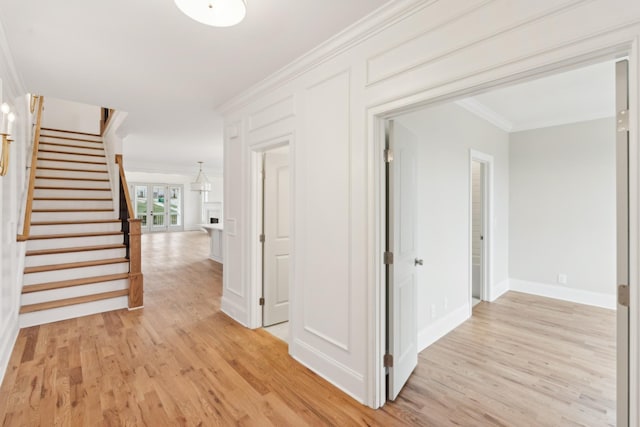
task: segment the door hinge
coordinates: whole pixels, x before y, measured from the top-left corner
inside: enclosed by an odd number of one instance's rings
[[[259,237],[259,241],[262,243],[266,242],[265,241],[265,234],[261,234]]]
[[[259,305],[262,306],[266,305],[265,304],[265,300],[264,297],[260,297],[259,301]]]
[[[387,149],[384,150],[384,161],[387,163],[389,163],[393,161],[393,152],[392,150],[387,148]]]
[[[616,122],[617,131],[620,132],[625,132],[629,130],[629,110],[622,110],[617,113]]]
[[[394,253],[386,251],[388,252],[384,252],[384,264],[388,265],[393,264],[393,254]]]
[[[387,354],[384,355],[383,360],[383,367],[388,368],[393,367],[393,355],[387,353]]]
[[[623,305],[621,306],[629,307],[630,297],[629,286],[627,285],[618,285],[618,304]]]

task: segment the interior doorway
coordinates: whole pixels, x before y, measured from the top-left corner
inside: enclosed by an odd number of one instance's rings
[[[267,330],[286,341],[288,333],[289,305],[290,238],[290,185],[289,146],[284,146],[265,151],[261,154],[262,198],[261,230],[260,239],[262,246],[262,296],[260,300],[262,307],[262,326],[271,328]]]
[[[420,129],[429,128],[425,135],[411,127],[411,121],[400,114],[385,119],[387,133],[384,148],[385,167],[380,169],[384,186],[384,264],[386,281],[381,312],[386,313],[384,327],[384,381],[378,390],[392,401],[418,364],[417,352],[427,347],[468,319],[475,297],[479,300],[494,301],[506,292],[513,291],[609,309],[618,320],[607,333],[619,337],[614,356],[618,370],[611,380],[619,385],[617,395],[608,391],[603,400],[609,414],[617,412],[617,425],[628,425],[628,307],[616,300],[616,283],[628,283],[629,261],[629,150],[628,127],[616,114],[628,114],[628,91],[625,61],[609,61],[605,66],[612,83],[610,101],[599,116],[572,117],[564,123],[545,121],[537,117],[525,127],[508,126],[479,106],[479,99],[497,106],[503,101],[502,94],[493,98],[486,92],[460,100],[434,105],[439,114],[427,123],[418,116],[418,110],[412,110],[414,124]],[[586,206],[606,206],[606,211],[598,211],[604,221],[596,227],[605,244],[587,245],[579,236],[584,229],[576,220],[587,215]],[[419,163],[417,168],[404,158],[397,131],[399,123],[406,126],[421,145],[431,148],[412,157]],[[554,238],[567,231],[559,240],[571,238],[575,248],[564,253],[579,253],[580,257],[565,257],[554,265]],[[606,259],[599,270],[601,288],[582,286],[592,278],[579,276],[602,253]],[[449,138],[455,128],[469,132],[466,136],[485,138],[481,146],[451,145]],[[531,265],[542,264],[541,258],[552,260],[539,280],[519,278]],[[605,151],[591,150],[584,142],[596,127],[608,144]],[[414,203],[403,199],[414,194],[408,180],[414,170],[439,172],[430,176],[418,177],[418,196]],[[604,172],[601,185],[571,180],[583,175],[591,178],[595,170]],[[402,255],[410,249],[415,253],[412,274],[400,274],[409,268]],[[554,149],[543,155],[536,151],[542,146],[529,143],[534,137]],[[590,158],[581,171],[567,167],[577,165],[579,154]],[[546,205],[532,208],[527,199],[536,200],[538,195],[544,195]],[[493,191],[493,175],[499,174],[508,181]],[[407,240],[403,228],[417,231],[420,241]],[[486,148],[495,158],[495,164],[475,152]],[[552,216],[576,208],[575,212],[556,222]],[[548,144],[556,139],[568,142],[564,146]],[[550,99],[560,96],[556,90],[547,90]],[[517,262],[512,262],[512,251],[520,250]],[[419,236],[426,229],[430,232],[428,240]],[[528,171],[528,176],[511,174],[515,171]],[[588,199],[595,193],[605,196],[601,199]],[[586,104],[584,98],[576,97],[576,104]],[[423,241],[438,242],[427,249]],[[516,154],[509,147],[520,145]],[[417,212],[406,211],[412,206],[417,206]],[[594,137],[594,147],[598,147],[599,137]],[[416,227],[412,222],[416,216],[420,220]],[[468,117],[465,123],[459,122],[462,116]],[[502,148],[495,149],[501,137]],[[574,127],[583,133],[572,134]],[[424,290],[429,283],[432,291]]]

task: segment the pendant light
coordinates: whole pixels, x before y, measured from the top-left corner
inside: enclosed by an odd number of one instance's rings
[[[208,192],[211,190],[211,184],[206,175],[202,170],[203,161],[199,161],[199,171],[195,181],[190,184],[191,191]]]
[[[186,15],[196,21],[210,26],[221,27],[229,27],[240,23],[244,18],[246,14],[246,4],[245,0],[174,0],[177,7]]]

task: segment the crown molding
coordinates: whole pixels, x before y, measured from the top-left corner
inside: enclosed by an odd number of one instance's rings
[[[455,104],[461,107],[492,124],[502,130],[508,133],[514,131],[514,124],[503,116],[480,102],[476,98],[470,97],[455,101]]]
[[[356,22],[261,81],[223,103],[215,109],[219,112],[224,114],[243,107],[257,97],[267,92],[282,86],[310,70],[380,33],[389,27],[403,20],[439,0],[392,0],[382,6]]]
[[[9,72],[9,76],[3,76],[2,83],[7,90],[8,94],[3,93],[3,98],[7,95],[12,98],[18,97],[27,93],[26,87],[20,75],[17,70],[11,51],[9,47],[4,27],[0,21],[0,66]]]

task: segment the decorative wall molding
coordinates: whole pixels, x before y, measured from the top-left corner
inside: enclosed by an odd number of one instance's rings
[[[294,95],[290,95],[277,101],[250,114],[249,117],[249,131],[253,132],[257,130],[274,124],[287,118],[295,116],[295,102]]]
[[[403,20],[433,3],[440,0],[399,0],[388,3],[350,26],[265,79],[219,106],[216,110],[225,114],[245,106],[257,97],[284,85],[325,62],[382,32],[389,27]]]
[[[457,105],[506,132],[511,132],[514,126],[508,119],[481,103],[475,97],[470,97],[455,101],[456,106]]]

